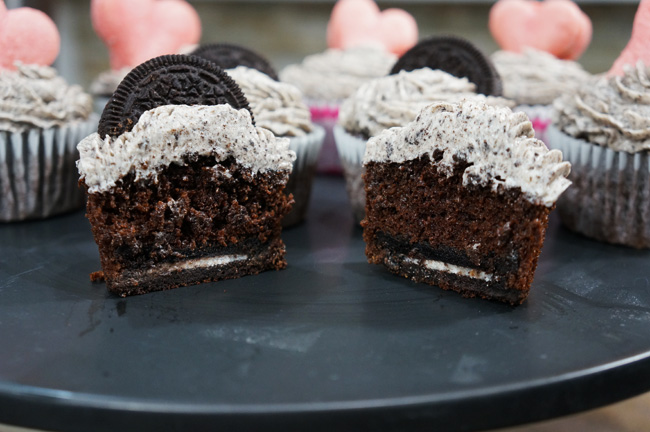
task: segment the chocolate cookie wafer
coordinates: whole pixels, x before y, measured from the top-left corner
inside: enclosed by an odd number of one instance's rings
[[[471,43],[464,39],[453,36],[439,36],[426,39],[417,44],[403,55],[395,64],[390,73],[395,74],[402,70],[410,71],[426,67],[441,70],[460,78],[465,77],[477,86],[477,92],[485,95],[502,96],[502,85],[500,77],[490,59]]]
[[[152,59],[134,68],[122,81],[107,104],[101,116],[98,128],[98,132],[101,137],[108,135],[115,137],[125,132],[130,131],[144,112],[160,106],[169,105],[209,105],[228,104],[238,109],[246,108],[250,110],[246,99],[238,85],[217,65],[200,57],[183,55],[167,55]]]
[[[278,82],[279,79],[276,72],[267,59],[252,50],[238,45],[223,43],[217,44],[208,44],[198,47],[191,55],[202,57],[215,63],[224,69],[232,69],[238,66],[243,66],[255,69],[267,75]]]

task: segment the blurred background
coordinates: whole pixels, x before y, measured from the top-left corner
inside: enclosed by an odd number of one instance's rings
[[[265,55],[279,69],[290,63],[298,62],[306,55],[322,51],[326,48],[326,25],[335,1],[307,0],[189,0],[200,15],[203,27],[202,42],[229,42],[244,45]],[[6,0],[7,7],[29,6],[43,10],[56,21],[62,35],[62,49],[55,66],[67,80],[87,87],[95,76],[109,67],[107,49],[93,31],[89,13],[90,0]],[[400,7],[411,13],[417,20],[421,38],[437,34],[455,34],[469,39],[487,54],[498,49],[488,30],[488,12],[494,1],[466,0],[394,0],[377,2],[381,8]],[[592,0],[577,2],[593,21],[593,41],[580,61],[587,70],[594,73],[606,71],[628,41],[638,1],[618,0]]]

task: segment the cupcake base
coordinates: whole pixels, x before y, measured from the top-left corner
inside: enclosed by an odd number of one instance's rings
[[[568,136],[551,125],[547,132],[552,148],[562,150],[564,159],[571,162],[572,170],[569,178],[573,183],[559,199],[557,207],[563,223],[572,230],[600,241],[640,248],[650,248],[650,152],[641,152],[633,154],[613,150]]]

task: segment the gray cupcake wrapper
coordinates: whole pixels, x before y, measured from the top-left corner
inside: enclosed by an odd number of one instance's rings
[[[334,135],[338,152],[341,162],[346,183],[346,188],[349,200],[356,222],[360,222],[365,216],[365,203],[366,199],[363,178],[364,169],[363,166],[363,159],[366,147],[366,140],[352,135],[346,132],[342,126],[336,125],[334,128]]]
[[[564,160],[571,162],[572,166],[569,178],[573,183],[558,200],[558,210],[564,224],[573,230],[601,241],[641,248],[650,248],[650,152],[629,153],[610,149],[569,136],[551,125],[548,130],[548,136],[551,147],[562,151]]]
[[[80,208],[84,205],[84,194],[78,185],[78,173],[76,167],[78,156],[77,145],[79,141],[96,129],[97,119],[94,115],[83,122],[75,122],[64,126],[44,129],[34,128],[21,132],[0,131],[0,222],[7,222],[31,219],[40,219]]]
[[[322,126],[316,125],[312,125],[313,129],[312,132],[303,136],[289,138],[289,149],[296,153],[296,159],[293,164],[293,171],[300,171],[317,163],[320,152],[323,144],[323,140],[325,136],[325,130]]]

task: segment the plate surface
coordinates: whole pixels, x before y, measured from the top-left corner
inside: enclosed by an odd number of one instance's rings
[[[103,284],[91,284],[88,274],[99,269],[98,253],[83,212],[44,221],[0,225],[0,422],[52,430],[87,431],[239,430],[257,428],[287,431],[406,430],[479,430],[544,419],[596,407],[650,390],[650,252],[601,244],[563,230],[553,214],[529,299],[518,308],[469,298],[394,276],[379,266],[367,265],[360,228],[354,227],[341,179],[317,178],[308,223],[284,232],[289,266],[286,270],[123,299],[109,294]]]

